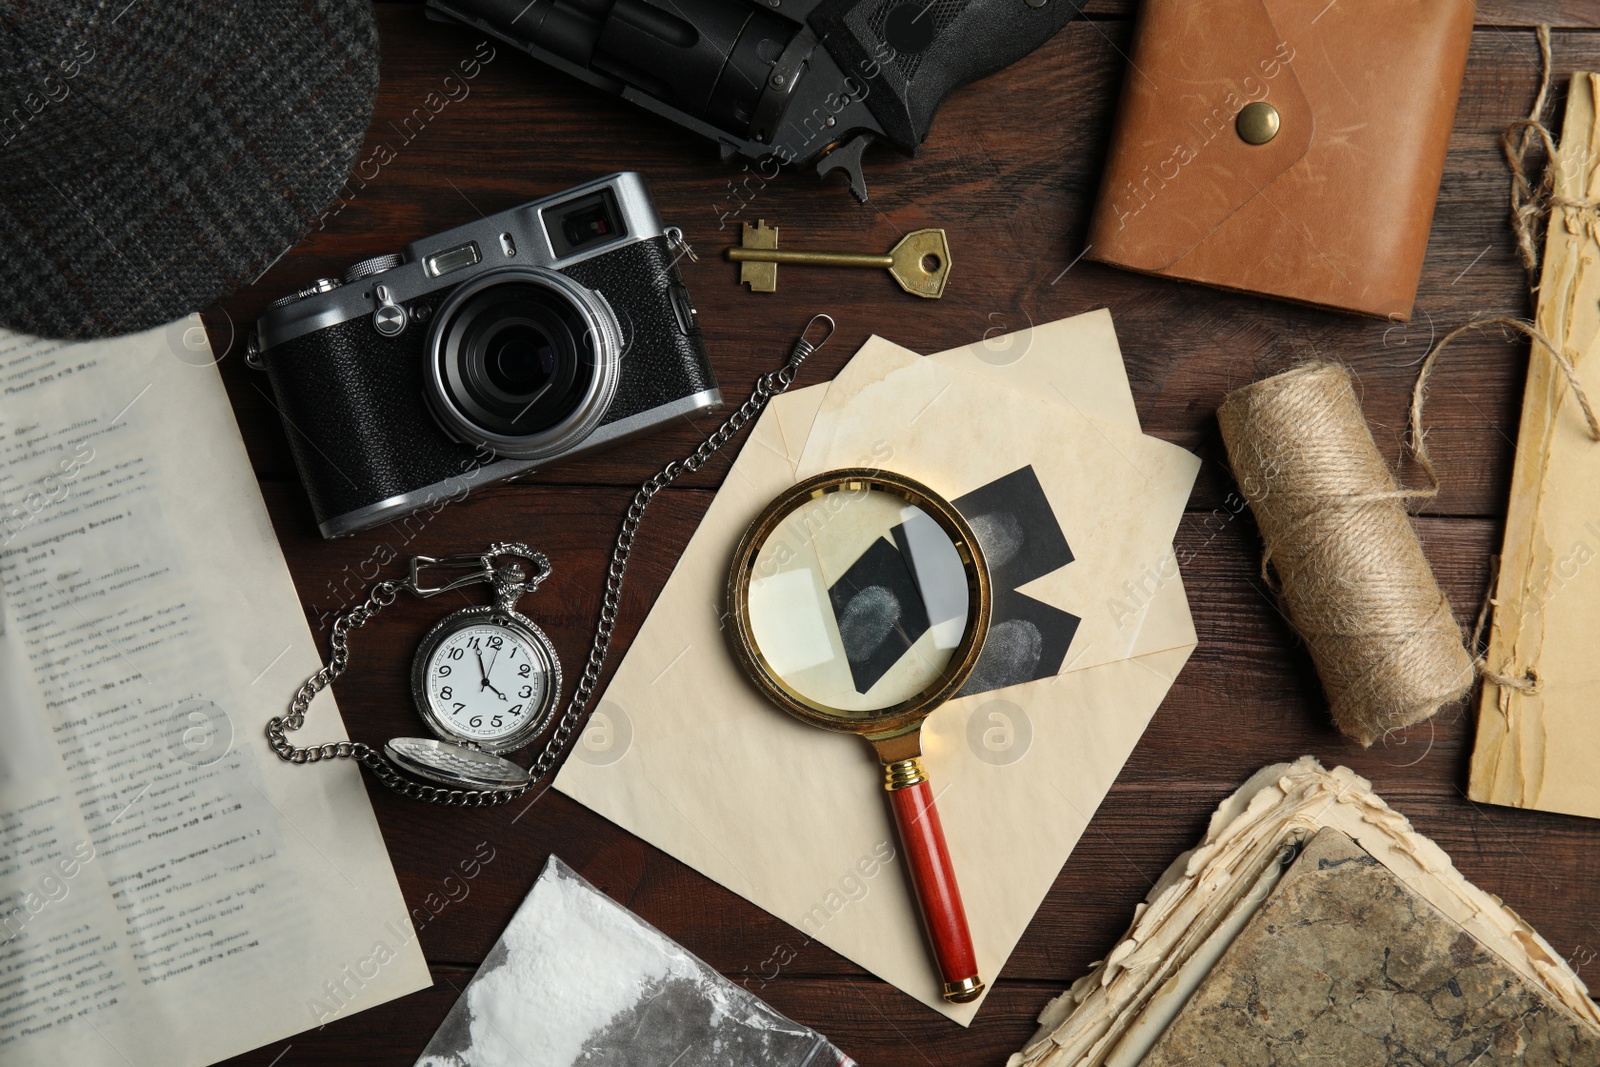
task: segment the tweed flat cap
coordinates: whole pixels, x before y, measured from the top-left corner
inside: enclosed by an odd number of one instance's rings
[[[190,0],[61,0],[39,3],[0,0],[0,324],[55,338],[85,338],[135,332],[201,309],[253,280],[302,237],[347,179],[369,123],[378,81],[377,40],[370,0],[254,0],[207,4]]]

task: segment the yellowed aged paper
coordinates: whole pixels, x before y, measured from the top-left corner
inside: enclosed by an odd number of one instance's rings
[[[1502,676],[1536,678],[1538,687],[1528,692],[1484,682],[1468,792],[1473,800],[1600,818],[1600,776],[1594,772],[1600,753],[1600,467],[1600,444],[1592,439],[1572,389],[1551,356],[1535,344],[1530,358],[1487,661]],[[1595,208],[1560,207],[1560,201],[1593,203],[1600,198],[1600,129],[1596,123],[1597,75],[1573,75],[1558,157],[1553,161],[1555,206],[1549,227],[1538,300],[1537,327],[1566,353],[1592,398],[1600,382],[1600,233]]]
[[[1098,420],[1137,432],[1139,420],[1109,309],[1099,309],[1009,334],[992,327],[980,340],[930,357],[955,370],[973,374],[1034,397],[1068,405]],[[1061,353],[1073,353],[1072,358],[1061,358]]]
[[[813,960],[822,943],[965,1026],[981,1005],[945,1003],[901,866],[876,760],[860,739],[808,728],[769,705],[739,672],[721,632],[723,587],[735,542],[762,507],[790,484],[829,386],[815,386],[776,398],[757,424],[635,640],[555,786],[796,928],[733,975],[752,992]],[[983,975],[996,977],[1196,642],[1176,565],[1151,587],[1139,622],[1127,625],[1127,658],[949,703],[924,728],[924,747]],[[1060,373],[1073,405],[1138,431],[1131,398],[1107,317],[1097,312],[1088,332],[1078,319],[1039,327],[1016,362],[980,361],[992,380],[1036,381]],[[1170,525],[1146,552],[1170,560]],[[977,360],[969,349],[928,360]],[[1032,360],[1057,364],[1036,371]]]
[[[1071,403],[1011,390],[936,359],[926,359],[874,336],[831,383],[796,471],[801,479],[835,468],[882,465],[927,484],[951,500],[1024,467],[1031,467],[1074,554],[1073,562],[1029,583],[1020,591],[1081,619],[1061,671],[1066,672],[1126,658],[1143,622],[1136,583],[1161,570],[1199,465],[1189,452],[1130,428],[1093,419]]]
[[[265,745],[264,724],[320,662],[198,318],[135,336],[67,345],[0,331],[0,590],[0,734],[0,902],[0,1059],[8,1067],[200,1067],[432,984],[357,767],[348,760],[298,767],[280,761]],[[311,711],[307,743],[346,740],[335,702],[325,693]]]

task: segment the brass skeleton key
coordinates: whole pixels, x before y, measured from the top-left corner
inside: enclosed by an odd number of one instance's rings
[[[776,291],[777,265],[781,263],[827,266],[885,268],[904,290],[916,296],[933,299],[941,296],[950,271],[951,261],[945,233],[942,229],[923,229],[908,234],[886,254],[844,253],[778,249],[778,228],[767,226],[763,219],[754,226],[743,222],[741,246],[727,249],[727,258],[741,264],[740,280],[756,292]]]

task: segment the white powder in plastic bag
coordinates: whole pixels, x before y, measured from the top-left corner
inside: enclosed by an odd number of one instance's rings
[[[853,1063],[820,1035],[779,1014],[596,889],[553,855],[534,887],[415,1067],[705,1067],[747,1064],[774,1067],[853,1067]]]

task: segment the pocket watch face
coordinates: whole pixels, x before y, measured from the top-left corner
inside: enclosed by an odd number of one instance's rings
[[[532,635],[487,619],[480,622],[466,622],[444,634],[427,654],[423,666],[422,691],[439,727],[456,737],[493,749],[514,736],[528,737],[542,724],[555,685],[551,656]]]

